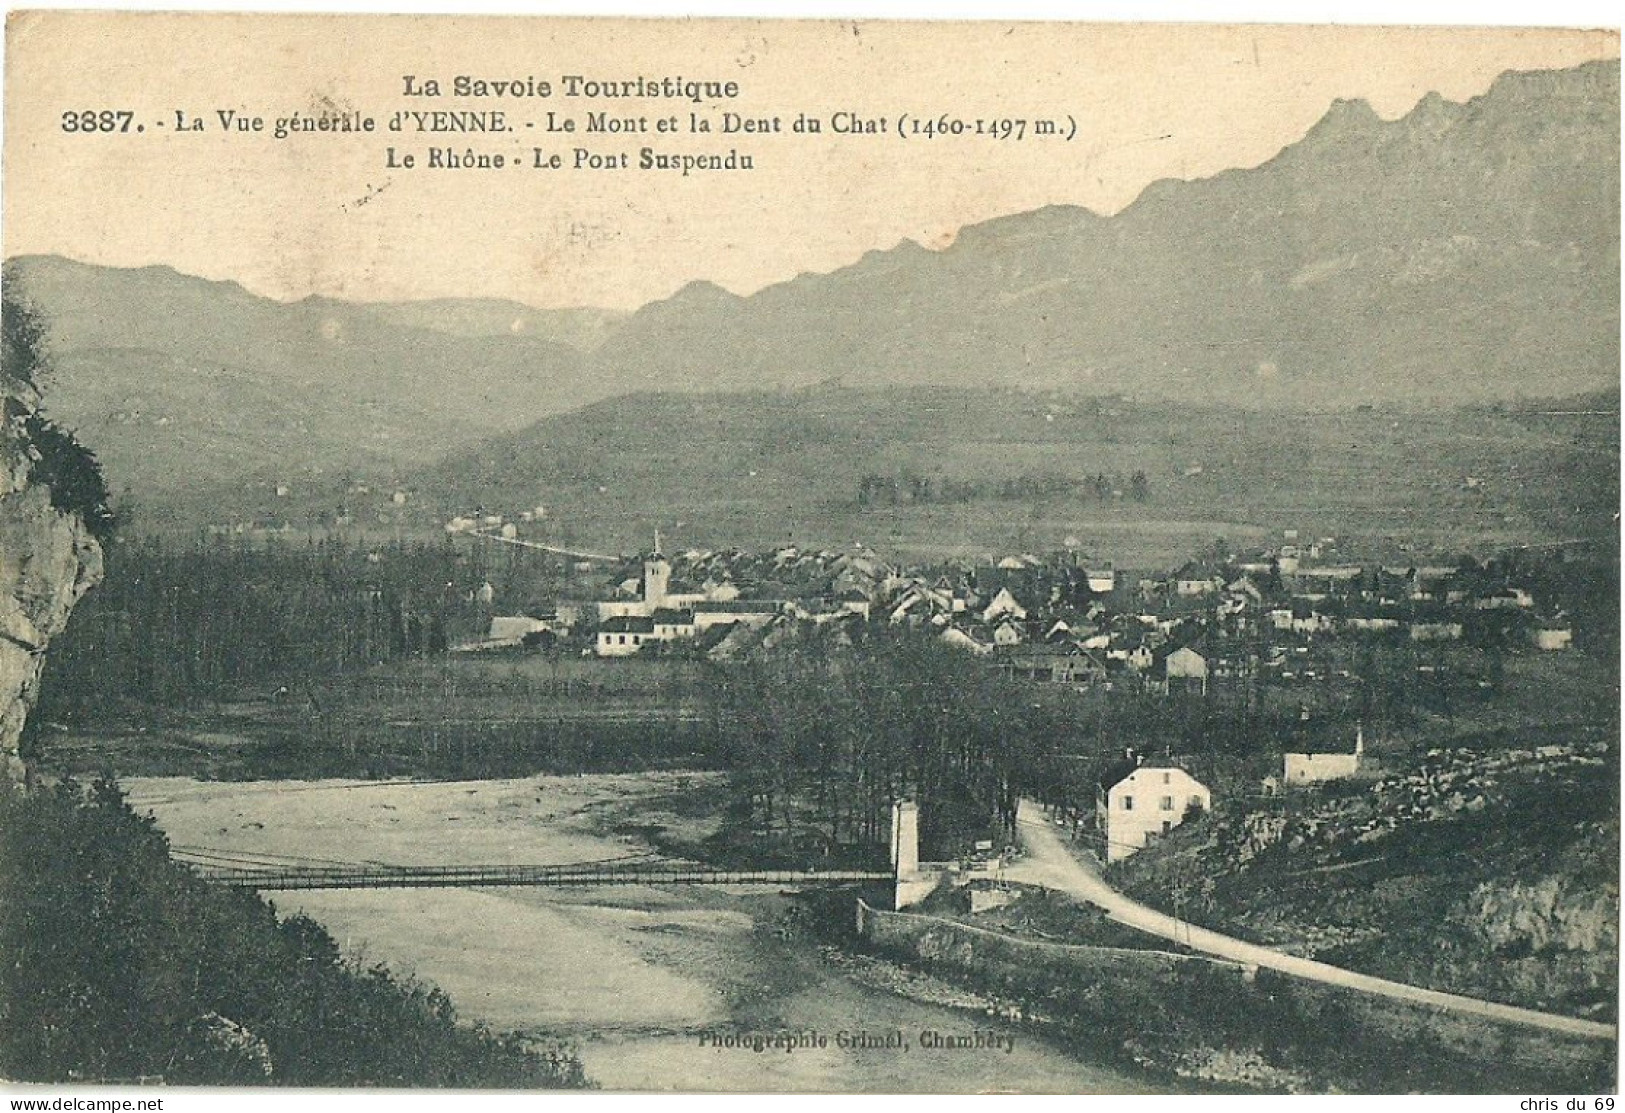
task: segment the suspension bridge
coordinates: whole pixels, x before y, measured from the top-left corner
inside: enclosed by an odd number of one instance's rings
[[[230,887],[269,891],[332,889],[468,888],[499,887],[573,888],[616,886],[799,886],[893,881],[894,873],[888,870],[827,869],[823,870],[725,869],[675,862],[650,855],[569,864],[405,865],[336,862],[265,855],[245,855],[197,847],[175,847],[172,855],[207,881]]]

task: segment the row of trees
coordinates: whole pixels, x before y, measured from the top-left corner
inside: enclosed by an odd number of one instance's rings
[[[275,687],[313,677],[330,677],[398,658],[439,653],[454,639],[478,628],[487,619],[473,595],[484,576],[469,554],[449,543],[368,548],[335,540],[299,545],[244,545],[214,538],[183,548],[152,539],[114,545],[108,556],[106,581],[78,606],[66,631],[53,645],[42,690],[40,716],[76,720],[132,702],[184,707],[248,685]]]
[[[1067,742],[1070,734],[1063,711],[1032,699],[1032,690],[1007,680],[963,653],[926,636],[878,628],[848,647],[815,636],[801,639],[759,659],[713,673],[706,689],[712,724],[723,759],[732,771],[738,818],[762,839],[832,854],[885,843],[892,801],[909,797],[920,804],[922,851],[929,857],[962,853],[971,839],[1013,834],[1017,802],[1037,753]]]
[[[859,478],[856,501],[860,507],[960,503],[989,499],[1013,501],[1070,497],[1104,501],[1123,496],[1142,503],[1150,498],[1149,480],[1142,470],[1128,476],[1100,473],[1092,477],[1067,475],[1053,472],[1027,472],[997,480],[975,480],[925,476],[908,472],[892,476],[870,473]]]

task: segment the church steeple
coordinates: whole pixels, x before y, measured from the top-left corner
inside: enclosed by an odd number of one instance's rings
[[[670,565],[661,551],[659,529],[655,533],[653,551],[645,558],[643,566],[643,599],[645,604],[651,608],[661,606],[666,598],[670,575]]]

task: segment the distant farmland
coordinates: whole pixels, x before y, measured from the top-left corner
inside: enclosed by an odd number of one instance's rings
[[[1592,397],[1518,409],[1344,409],[1310,413],[1187,408],[1060,392],[887,389],[693,395],[639,395],[601,403],[489,441],[408,476],[346,475],[258,505],[239,489],[223,504],[242,517],[288,522],[295,531],[330,527],[342,507],[358,530],[435,532],[451,514],[479,509],[511,515],[542,504],[548,520],[527,535],[566,545],[634,552],[659,527],[679,545],[756,548],[785,544],[838,545],[859,541],[901,558],[1055,549],[1073,536],[1089,554],[1134,567],[1164,566],[1224,538],[1233,545],[1277,537],[1282,529],[1425,548],[1476,550],[1617,534],[1619,435],[1616,397]],[[901,496],[862,502],[866,481],[894,484]],[[404,512],[383,502],[396,483],[414,492]],[[1142,500],[1125,489],[1136,471],[1146,477]]]

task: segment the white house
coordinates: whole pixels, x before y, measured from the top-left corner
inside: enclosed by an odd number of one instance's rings
[[[695,617],[691,611],[668,608],[662,608],[655,611],[650,617],[655,639],[664,642],[693,638],[696,634]]]
[[[1110,565],[1089,568],[1085,570],[1086,583],[1090,591],[1097,594],[1106,594],[1111,592],[1115,589],[1116,583],[1115,569]]]
[[[1350,612],[1345,618],[1343,624],[1348,629],[1365,632],[1384,632],[1398,630],[1403,623],[1398,609],[1377,604],[1362,606]]]
[[[1414,621],[1410,628],[1410,636],[1413,641],[1430,641],[1459,640],[1463,633],[1463,623],[1441,620],[1433,621]]]
[[[1290,751],[1283,754],[1283,783],[1290,786],[1322,782],[1352,777],[1357,774],[1363,755],[1363,727],[1357,726],[1355,744],[1352,752],[1324,752]]]
[[[1027,611],[1007,588],[1001,588],[981,614],[983,622],[991,624],[1003,616],[1023,621],[1027,616]]]
[[[1277,630],[1306,634],[1329,632],[1335,625],[1332,616],[1320,612],[1312,601],[1302,597],[1293,599],[1290,605],[1271,609],[1267,616],[1272,627]]]
[[[1475,600],[1474,607],[1480,610],[1509,609],[1525,609],[1533,607],[1534,601],[1530,593],[1522,588],[1510,586]]]
[[[782,604],[772,600],[740,600],[697,602],[691,608],[696,632],[702,632],[718,625],[741,623],[754,627],[764,626],[779,614]]]
[[[1345,591],[1358,586],[1365,572],[1362,566],[1338,566],[1325,565],[1308,567],[1299,566],[1293,574],[1303,583],[1305,591],[1314,591],[1325,593],[1338,589]]]
[[[1191,562],[1180,569],[1174,576],[1176,594],[1183,597],[1201,596],[1219,590],[1224,584],[1224,579],[1213,566],[1197,562]]]
[[[1206,657],[1189,647],[1180,647],[1171,651],[1162,659],[1165,689],[1171,689],[1175,681],[1183,681],[1186,687],[1198,688],[1205,695],[1208,687],[1209,667]]]
[[[1025,640],[1022,629],[1018,623],[1008,619],[997,624],[993,630],[992,640],[996,646],[1013,646],[1019,644]]]
[[[619,616],[608,619],[599,627],[595,649],[597,655],[603,657],[621,657],[635,655],[640,652],[644,645],[656,641],[654,622],[652,618],[645,616]]]
[[[1543,651],[1561,651],[1571,648],[1573,636],[1572,629],[1567,623],[1559,620],[1537,623],[1532,632],[1532,640],[1535,647]]]
[[[1113,862],[1130,856],[1181,824],[1192,809],[1207,811],[1211,809],[1211,792],[1183,769],[1170,765],[1141,765],[1131,768],[1125,766],[1107,774],[1097,789],[1096,821],[1106,843],[1106,861]]]
[[[844,611],[857,615],[865,619],[870,617],[872,604],[870,599],[861,591],[854,588],[849,588],[838,595],[837,600]]]

